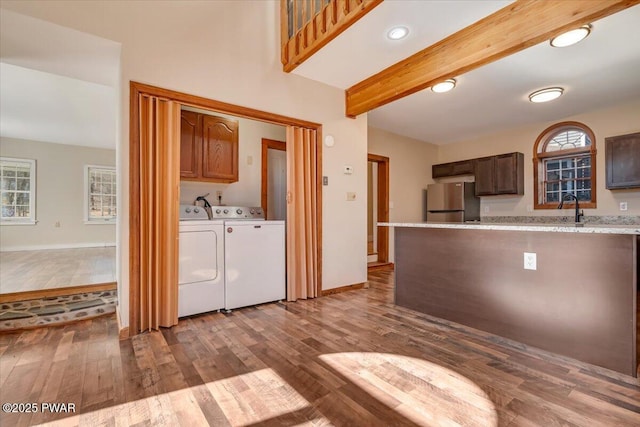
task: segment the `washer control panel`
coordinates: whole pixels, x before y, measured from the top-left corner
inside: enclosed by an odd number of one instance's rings
[[[212,215],[213,219],[231,219],[235,220],[248,219],[252,219],[256,220],[265,219],[265,215],[263,209],[260,207],[252,207],[230,206],[212,206]]]

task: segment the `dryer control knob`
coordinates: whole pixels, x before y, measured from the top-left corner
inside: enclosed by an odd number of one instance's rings
[[[200,209],[199,211],[199,208],[195,207],[197,208],[194,208],[194,213],[199,213]]]
[[[255,214],[255,209],[251,209],[250,212],[252,215]]]
[[[186,209],[185,207],[185,212],[188,213],[192,212],[191,211],[191,208],[187,207]]]
[[[224,209],[223,213],[226,214],[230,213],[229,212],[228,209]]]
[[[216,209],[215,213],[216,211],[216,214],[220,214],[221,212],[221,210],[220,209]]]
[[[236,212],[238,215],[241,215],[243,211],[241,210],[243,209],[237,209]]]

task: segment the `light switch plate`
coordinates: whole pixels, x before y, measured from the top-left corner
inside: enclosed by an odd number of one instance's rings
[[[529,270],[537,270],[537,258],[536,253],[531,253],[525,252],[524,255],[524,269]]]
[[[627,202],[620,202],[619,206],[619,210],[622,211],[627,211],[628,207],[628,206]]]
[[[356,199],[356,193],[354,192],[347,192],[347,201],[355,201]]]
[[[353,167],[349,165],[345,165],[344,168],[344,174],[349,175],[353,173]]]
[[[322,182],[323,184],[323,186],[328,186],[328,176],[323,176]]]

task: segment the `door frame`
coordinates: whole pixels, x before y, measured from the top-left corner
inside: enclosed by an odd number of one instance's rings
[[[367,158],[368,162],[375,162],[377,166],[377,222],[389,222],[389,157],[368,153]],[[377,250],[379,263],[387,263],[389,260],[389,227],[377,226]]]
[[[268,211],[268,149],[273,149],[287,152],[286,151],[286,143],[283,141],[274,140],[266,138],[262,138],[261,168],[261,206],[267,219]]]
[[[139,334],[139,311],[140,297],[139,292],[141,256],[140,223],[141,196],[140,191],[140,165],[141,161],[140,144],[140,110],[139,95],[145,94],[177,102],[184,105],[269,123],[286,126],[294,126],[316,130],[315,148],[317,161],[316,170],[316,178],[317,188],[316,197],[317,203],[316,212],[318,220],[317,231],[317,263],[318,267],[317,294],[322,295],[322,138],[322,124],[298,119],[201,97],[133,81],[130,81],[129,140],[129,314],[129,328],[126,335],[131,336]],[[179,167],[175,170],[167,170],[165,173],[179,175]]]

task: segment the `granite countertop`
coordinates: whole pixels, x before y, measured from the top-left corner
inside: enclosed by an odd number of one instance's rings
[[[435,228],[460,229],[496,230],[511,231],[529,231],[552,232],[594,233],[605,234],[621,234],[640,235],[640,225],[590,225],[586,224],[581,227],[565,224],[520,224],[508,223],[510,224],[472,222],[468,223],[429,223],[425,222],[409,223],[401,223],[395,222],[391,223],[383,222],[379,222],[378,226],[396,227]]]

